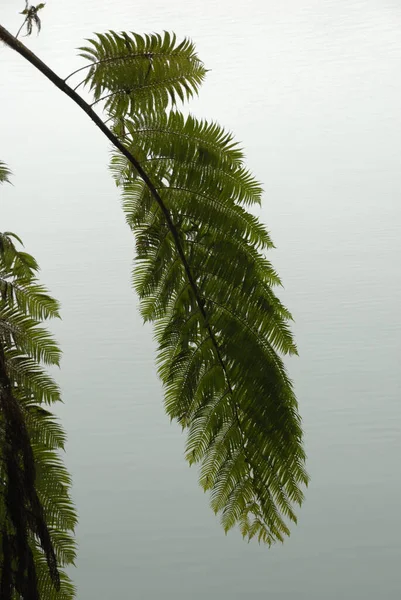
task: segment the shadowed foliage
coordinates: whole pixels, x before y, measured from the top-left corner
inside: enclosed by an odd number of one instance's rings
[[[65,436],[63,430],[46,406],[61,400],[59,389],[41,365],[59,365],[60,352],[51,335],[39,325],[43,320],[58,317],[59,305],[36,280],[38,265],[31,255],[16,249],[21,242],[14,233],[0,233],[0,481],[1,485],[0,512],[1,545],[0,552],[0,596],[2,600],[21,598],[25,600],[54,599],[70,600],[74,595],[74,587],[60,567],[73,563],[75,556],[75,545],[72,535],[76,522],[76,515],[69,496],[70,480],[59,456],[59,450],[64,448]],[[0,177],[4,182],[8,173],[3,163],[0,167]]]

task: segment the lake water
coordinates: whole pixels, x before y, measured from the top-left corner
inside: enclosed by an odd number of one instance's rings
[[[19,57],[0,46],[0,157],[14,169],[14,186],[1,189],[1,229],[16,231],[41,264],[43,281],[62,303],[63,321],[53,327],[65,355],[58,376],[66,403],[58,410],[68,433],[67,463],[74,479],[73,495],[79,511],[79,558],[74,575],[80,600],[138,599],[287,600],[395,600],[401,597],[401,520],[399,507],[401,498],[401,337],[401,233],[401,6],[398,0],[277,0],[239,2],[199,0],[189,2],[72,0],[64,2],[49,1],[43,13],[41,37],[31,37],[27,44],[63,76],[81,64],[74,51],[93,30],[124,29],[142,32],[169,30],[192,37],[210,72],[192,111],[224,123],[244,143],[250,168],[264,184],[265,198],[262,215],[278,248],[270,255],[286,286],[281,296],[294,314],[300,357],[289,362],[304,422],[311,484],[297,525],[286,543],[269,549],[244,542],[236,531],[225,537],[197,483],[197,470],[188,468],[183,459],[184,438],[163,413],[161,386],[156,376],[151,328],[142,326],[130,281],[134,242],[125,224],[118,195],[107,169],[108,144],[83,114]],[[2,0],[0,21],[14,32],[19,28],[19,2]]]

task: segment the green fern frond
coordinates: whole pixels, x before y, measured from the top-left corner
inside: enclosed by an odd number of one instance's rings
[[[218,195],[222,201],[229,201],[244,205],[260,204],[262,189],[260,185],[243,165],[243,156],[232,136],[216,124],[205,121],[198,121],[192,116],[185,118],[174,110],[167,114],[161,111],[155,115],[146,115],[124,119],[125,135],[120,139],[130,152],[140,160],[149,175],[156,184],[167,178],[171,187],[189,188],[207,197],[212,189],[214,196]],[[131,165],[125,157],[119,155],[114,158],[113,168],[120,182],[126,175],[132,181],[132,172]]]
[[[76,596],[76,589],[75,587],[67,575],[62,570],[60,574],[60,590],[56,591],[49,576],[46,562],[41,551],[36,543],[33,549],[34,560],[37,570],[38,590],[41,599],[50,600],[73,600]]]
[[[21,277],[18,282],[2,279],[0,279],[0,294],[2,294],[3,298],[7,297],[7,300],[10,305],[17,305],[22,312],[30,314],[35,320],[40,321],[50,318],[59,318],[59,303],[53,298],[47,294],[45,288],[38,284],[33,284],[31,280],[24,281]]]
[[[126,218],[136,237],[136,257],[133,281],[140,298],[143,319],[154,322],[158,350],[157,365],[165,390],[165,405],[168,415],[188,431],[186,454],[189,463],[200,463],[200,485],[210,493],[212,510],[220,514],[225,532],[238,524],[243,535],[270,544],[289,534],[289,523],[296,520],[294,507],[303,501],[303,488],[308,482],[297,401],[283,362],[283,355],[298,353],[288,323],[293,318],[274,293],[274,286],[281,285],[280,278],[264,254],[274,246],[265,227],[247,208],[261,201],[262,189],[244,164],[243,153],[230,134],[216,124],[181,115],[175,108],[177,97],[183,102],[196,91],[206,72],[189,40],[176,47],[175,36],[144,36],[110,33],[91,39],[91,46],[82,49],[83,56],[93,62],[84,81],[93,92],[95,103],[103,98],[114,134],[133,158],[116,152],[112,157],[111,168],[117,184],[121,187]]]
[[[52,378],[48,375],[34,359],[23,354],[18,350],[7,350],[7,364],[10,377],[15,383],[19,390],[23,390],[23,397],[27,399],[34,398],[37,403],[44,404],[50,404],[61,401],[61,397],[59,388]]]
[[[180,112],[172,111],[168,113],[161,112],[157,115],[157,119],[150,121],[146,118],[141,118],[136,114],[133,120],[127,119],[123,122],[127,132],[133,140],[151,140],[150,144],[153,152],[161,156],[165,155],[166,147],[170,153],[171,144],[173,144],[173,154],[177,153],[197,159],[206,166],[211,165],[218,167],[223,163],[237,166],[241,166],[244,156],[243,151],[235,141],[232,134],[226,131],[217,123],[204,120],[198,120],[191,115],[185,117]]]
[[[166,32],[162,35],[155,34],[142,36],[135,33],[118,33],[111,31],[104,34],[96,34],[96,38],[88,40],[89,45],[80,49],[80,55],[91,63],[83,83],[89,86],[95,102],[105,99],[104,109],[118,118],[128,112],[137,114],[160,110],[179,101],[183,102],[195,94],[203,80],[206,72],[195,52],[194,45],[187,39],[177,44],[176,35]]]
[[[58,365],[60,357],[60,350],[50,334],[41,325],[42,320],[59,316],[59,305],[36,280],[38,265],[32,256],[17,249],[15,242],[22,243],[15,234],[3,233],[0,238],[0,455],[3,464],[1,478],[4,484],[4,493],[0,495],[0,536],[14,552],[12,563],[0,560],[9,577],[17,598],[25,594],[24,589],[28,586],[34,598],[74,598],[74,588],[61,568],[73,563],[75,559],[75,544],[73,534],[76,523],[76,514],[70,496],[70,478],[58,453],[65,443],[64,431],[49,410],[42,407],[61,400],[58,386],[43,368],[42,364]],[[19,540],[17,545],[10,543],[15,538]],[[6,593],[0,583],[0,594]]]
[[[37,404],[26,402],[24,406],[25,419],[30,432],[32,444],[42,445],[47,448],[64,449],[66,438],[65,432],[60,425],[55,419],[52,413],[46,410],[41,406]]]
[[[39,327],[37,321],[24,313],[14,306],[8,306],[0,305],[0,333],[8,343],[12,343],[22,354],[26,354],[32,357],[35,361],[44,363],[47,365],[58,365],[61,353],[51,334],[43,328]]]
[[[190,464],[200,463],[200,485],[211,493],[211,508],[219,514],[225,532],[237,525],[245,536],[270,544],[289,535],[289,522],[296,522],[294,506],[302,504],[304,486],[308,483],[297,402],[281,356],[298,353],[288,323],[292,317],[273,292],[274,286],[281,285],[280,278],[264,254],[274,246],[266,229],[246,207],[260,202],[262,190],[244,165],[242,153],[230,135],[217,125],[183,116],[173,110],[155,114],[129,115],[115,122],[114,130],[131,154],[140,162],[161,198],[157,203],[153,193],[141,180],[125,156],[113,154],[111,168],[117,184],[121,187],[127,221],[135,234],[137,252],[133,282],[141,301],[141,312],[144,319],[155,323],[155,333],[159,348],[157,360],[159,373],[165,387],[165,407],[168,415],[188,431],[186,457]],[[170,216],[171,222],[166,220],[160,201]]]
[[[22,251],[17,250],[14,241],[15,240],[22,245],[20,238],[15,234],[11,232],[0,233],[0,280],[8,280],[11,278],[16,278],[30,281],[38,270],[38,265],[35,259],[30,255]]]
[[[11,174],[11,172],[7,166],[4,162],[0,160],[0,183],[9,182],[10,182],[9,178]]]
[[[0,295],[7,306],[16,307],[24,314],[29,314],[34,320],[41,321],[45,319],[59,317],[59,305],[57,301],[46,293],[46,289],[36,281],[36,274],[39,269],[37,262],[32,256],[16,249],[14,239],[22,245],[20,238],[11,232],[0,233]]]

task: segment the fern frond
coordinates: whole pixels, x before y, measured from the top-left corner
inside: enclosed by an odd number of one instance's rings
[[[166,32],[162,35],[156,34],[141,36],[135,33],[118,33],[110,31],[104,34],[96,34],[96,38],[88,40],[89,45],[82,48],[80,55],[91,63],[88,69],[84,82],[90,89],[96,102],[105,99],[104,108],[116,118],[124,116],[128,112],[137,114],[160,110],[179,101],[183,102],[195,94],[203,80],[206,72],[195,52],[194,45],[187,38],[178,44],[175,35]]]
[[[0,160],[0,183],[9,182],[10,182],[9,178],[11,174],[11,172],[7,166],[4,162]]]
[[[11,343],[23,354],[30,355],[36,362],[43,362],[48,365],[58,365],[61,353],[51,334],[46,330],[38,326],[38,322],[20,311],[17,307],[13,306],[0,305],[0,333],[9,344]]]
[[[42,364],[59,364],[60,350],[50,334],[41,325],[42,320],[59,316],[59,305],[36,280],[38,265],[32,256],[17,249],[15,243],[22,243],[15,234],[3,233],[0,237],[0,447],[3,489],[0,493],[0,533],[3,543],[12,553],[12,561],[0,560],[9,581],[1,580],[0,593],[4,595],[11,586],[17,597],[25,597],[28,587],[32,598],[73,598],[74,589],[67,576],[60,568],[74,563],[75,545],[73,534],[76,523],[76,514],[70,498],[70,479],[57,451],[64,448],[65,438],[64,432],[49,410],[41,405],[60,401],[60,391],[51,377],[44,370]]]
[[[126,116],[123,128],[116,124],[115,131],[146,171],[170,215],[174,230],[149,189],[139,178],[129,161],[119,153],[112,156],[111,168],[122,193],[127,222],[135,233],[137,251],[134,274],[134,286],[141,300],[141,313],[145,320],[154,321],[159,350],[157,359],[159,374],[165,386],[165,407],[168,415],[188,431],[186,457],[190,464],[200,463],[200,485],[211,493],[211,508],[220,515],[225,532],[238,524],[244,536],[270,544],[289,535],[289,522],[296,522],[294,506],[302,503],[304,486],[308,483],[297,402],[281,356],[298,353],[288,323],[292,317],[273,292],[274,286],[281,285],[280,279],[265,254],[273,245],[266,229],[246,207],[260,202],[261,188],[243,164],[243,156],[231,136],[219,126],[171,112]],[[177,238],[185,257],[185,265],[177,244]]]
[[[55,419],[53,414],[39,405],[28,401],[24,403],[25,420],[30,433],[32,444],[41,445],[46,448],[64,449],[66,438],[65,433],[60,424]]]
[[[155,115],[141,115],[124,119],[124,135],[121,139],[129,151],[141,161],[147,172],[156,183],[168,177],[170,187],[190,187],[207,197],[210,190],[222,196],[222,200],[246,205],[253,204],[260,204],[262,189],[260,185],[243,165],[243,154],[233,139],[232,135],[216,124],[205,121],[198,121],[192,116],[185,118],[179,113],[172,111],[167,114],[161,111]],[[125,157],[117,155],[112,164],[120,182],[127,173],[131,181],[131,166]],[[114,129],[118,133],[119,127]]]
[[[34,398],[37,403],[42,404],[50,404],[61,401],[61,397],[59,388],[52,378],[48,375],[34,359],[23,354],[18,350],[7,350],[7,366],[10,377],[15,383],[19,390],[23,390],[23,396],[25,399]]]
[[[125,146],[112,156],[111,166],[117,185],[121,187],[127,221],[136,238],[136,257],[133,281],[141,301],[141,312],[145,320],[154,321],[158,347],[158,369],[165,388],[165,405],[168,415],[188,430],[187,457],[189,463],[200,463],[200,485],[211,494],[211,507],[220,514],[225,531],[238,524],[244,536],[266,542],[282,541],[289,532],[288,522],[296,521],[294,506],[303,502],[303,488],[308,482],[297,401],[281,356],[297,352],[288,323],[292,316],[275,295],[273,287],[282,283],[264,253],[274,246],[267,230],[247,208],[261,201],[262,188],[244,165],[244,155],[234,139],[217,124],[181,116],[174,107],[178,97],[182,102],[196,91],[206,72],[189,40],[176,47],[175,36],[142,36],[110,32],[90,41],[90,46],[82,49],[82,55],[92,62],[84,81],[93,92],[95,103],[104,99],[116,147]]]
[[[60,574],[60,590],[56,591],[49,576],[48,570],[44,556],[37,544],[35,544],[33,548],[33,554],[35,563],[37,570],[38,591],[41,599],[52,600],[73,600],[76,596],[76,589],[67,575],[62,570]]]
[[[18,281],[10,281],[9,278],[5,279],[0,278],[0,293],[5,300],[6,296],[8,304],[13,305],[17,305],[20,310],[25,314],[29,313],[35,320],[40,321],[50,318],[59,318],[59,305],[57,301],[46,293],[45,288],[38,284],[34,284],[31,279],[25,280],[19,277]]]
[[[22,245],[20,238],[15,234],[11,232],[0,233],[0,280],[7,280],[11,278],[16,278],[29,281],[33,278],[38,270],[38,265],[35,259],[30,255],[17,249],[13,240],[15,240]]]

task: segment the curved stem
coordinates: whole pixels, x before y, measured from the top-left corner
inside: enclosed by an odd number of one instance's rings
[[[114,116],[110,116],[109,118],[104,121],[105,126],[109,121],[110,121],[116,118]]]
[[[17,38],[15,39],[17,39],[19,35],[27,21],[27,16],[24,21],[20,27],[15,37]]]
[[[90,108],[91,107],[102,101],[119,93],[121,92],[112,92],[104,96],[99,98],[90,104]]]
[[[73,88],[74,90],[75,91],[85,83],[86,79],[86,78],[82,80],[81,80],[79,84],[78,84]]]
[[[89,63],[88,65],[84,65],[84,66],[77,69],[68,75],[64,80],[64,82],[66,82],[72,77],[76,74],[98,63]]]
[[[96,61],[92,62],[77,69],[68,75],[63,81],[65,82],[76,74],[80,72],[93,66],[97,66],[97,65],[109,62],[113,62],[119,60],[125,60],[135,58],[147,58],[145,59],[153,58],[154,53],[131,53],[133,54],[124,55],[116,57],[110,57]]]

